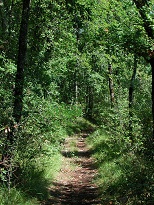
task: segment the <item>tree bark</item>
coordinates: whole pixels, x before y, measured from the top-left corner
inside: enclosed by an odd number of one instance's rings
[[[28,25],[30,6],[30,0],[23,0],[23,5],[22,18],[20,28],[19,43],[18,58],[17,65],[17,69],[15,81],[14,98],[13,117],[16,123],[19,123],[21,119],[22,114],[23,102],[23,98],[24,80],[24,71],[26,58],[27,42]]]
[[[153,123],[153,131],[152,144],[154,147],[154,57],[152,58],[151,56],[150,63],[152,70],[152,109]]]
[[[137,8],[142,19],[144,24],[144,28],[149,38],[154,39],[154,34],[153,27],[152,29],[153,24],[148,18],[146,14],[145,9],[144,7],[147,6],[148,8],[150,0],[134,0],[134,2]],[[149,61],[151,66],[152,72],[152,109],[153,125],[152,127],[153,131],[152,142],[152,146],[154,146],[154,51],[152,51],[149,56],[150,56],[150,61]]]
[[[144,28],[148,36],[148,37],[152,38],[154,37],[153,30],[152,25],[151,27],[152,23],[149,19],[148,19],[146,14],[144,6],[145,7],[146,5],[147,7],[150,1],[148,0],[134,0],[134,2],[137,8],[142,19],[144,24]]]
[[[134,95],[133,97],[134,89],[134,85],[136,76],[137,66],[137,58],[135,54],[134,56],[134,65],[132,77],[130,82],[129,93],[129,119],[130,117],[129,122],[129,132],[130,138],[133,142],[132,132],[133,130],[132,125],[132,120],[133,114],[132,110],[133,102]]]
[[[15,81],[14,98],[13,113],[12,115],[14,119],[15,123],[19,123],[21,119],[22,114],[23,100],[24,77],[24,72],[26,57],[27,43],[28,23],[30,7],[30,0],[23,0],[22,20],[21,21],[19,39],[19,48],[18,52],[17,69]],[[9,165],[11,162],[13,146],[15,138],[14,135],[15,127],[16,127],[13,121],[11,121],[10,129],[8,131],[7,135],[7,139],[6,143],[4,147],[2,158],[2,162],[4,163],[6,161]],[[7,169],[7,166],[6,168],[4,164],[4,168]]]
[[[86,102],[85,100],[86,104],[85,115],[86,119],[90,120],[91,122],[93,119],[93,99],[94,101],[93,96],[93,87],[91,85],[87,85],[86,98],[85,97]]]
[[[114,93],[114,86],[112,76],[112,67],[111,63],[108,64],[109,78],[109,85],[110,95],[111,109],[114,105],[115,100]]]

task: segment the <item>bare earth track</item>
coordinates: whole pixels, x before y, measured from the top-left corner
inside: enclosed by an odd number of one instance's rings
[[[48,205],[95,205],[93,204],[101,205],[101,203],[99,199],[98,188],[93,182],[94,177],[96,176],[97,172],[94,161],[91,156],[90,149],[87,148],[85,141],[85,138],[89,135],[85,134],[82,134],[67,138],[64,144],[64,148],[62,152],[63,156],[63,162],[61,170],[54,182],[52,188],[51,186],[49,190],[50,194],[50,199],[45,203],[43,204]]]

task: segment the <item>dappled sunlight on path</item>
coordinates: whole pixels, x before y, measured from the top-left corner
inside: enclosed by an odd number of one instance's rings
[[[49,190],[50,195],[50,199],[46,202],[43,204],[48,205],[52,205],[56,204],[61,205],[92,205],[96,204],[99,205],[101,204],[99,199],[98,188],[93,182],[94,177],[96,176],[97,172],[94,161],[91,157],[91,153],[89,148],[87,148],[85,141],[85,140],[88,135],[86,134],[82,134],[81,136],[77,135],[73,137],[66,139],[64,146],[64,149],[62,150],[63,158],[63,162],[62,167],[52,186]]]

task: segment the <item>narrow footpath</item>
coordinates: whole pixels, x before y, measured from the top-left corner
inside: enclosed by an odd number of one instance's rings
[[[90,149],[86,145],[85,140],[88,134],[82,133],[66,139],[64,145],[62,152],[63,156],[63,160],[62,167],[52,186],[49,191],[50,193],[50,199],[44,204],[47,205],[97,205],[102,205],[99,199],[98,188],[94,183],[93,180],[97,173],[95,166],[94,160],[92,159]]]

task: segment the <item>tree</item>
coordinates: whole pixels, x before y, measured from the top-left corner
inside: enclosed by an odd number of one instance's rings
[[[151,1],[149,0],[134,0],[134,2],[143,21],[143,26],[146,32],[148,37],[149,37],[149,41],[154,40],[154,35],[153,24],[153,20],[148,17],[147,10],[148,12],[150,7]],[[153,135],[152,140],[154,144],[154,51],[152,47],[154,46],[152,44],[151,46],[151,50],[149,52],[149,61],[151,66],[152,72],[152,107],[153,123]]]
[[[130,138],[133,142],[132,130],[133,132],[132,122],[133,114],[132,110],[133,106],[134,94],[135,81],[137,69],[137,58],[135,54],[134,55],[134,61],[133,72],[130,83],[129,90],[129,118],[130,116],[129,123],[129,132]]]
[[[109,76],[109,85],[110,95],[111,109],[114,105],[115,100],[114,93],[114,88],[112,76],[112,65],[110,62],[108,66]]]
[[[30,8],[30,0],[23,0],[23,4],[22,17],[20,29],[19,40],[18,61],[17,59],[17,69],[15,81],[14,97],[13,116],[14,119],[16,123],[19,123],[21,119],[22,114],[23,102],[23,98],[24,80],[24,73],[26,58],[27,42],[28,24]]]
[[[23,0],[23,4],[22,17],[20,29],[19,42],[19,47],[17,64],[17,68],[15,80],[14,97],[13,113],[12,116],[14,119],[15,123],[19,123],[21,119],[22,115],[23,102],[23,98],[24,80],[24,71],[26,58],[27,42],[28,23],[30,7],[30,0]],[[12,156],[11,149],[12,151],[14,140],[14,132],[16,125],[11,120],[11,125],[10,129],[7,134],[7,140],[4,147],[4,152],[2,157],[2,161],[6,160],[4,159],[6,158],[9,164]]]

